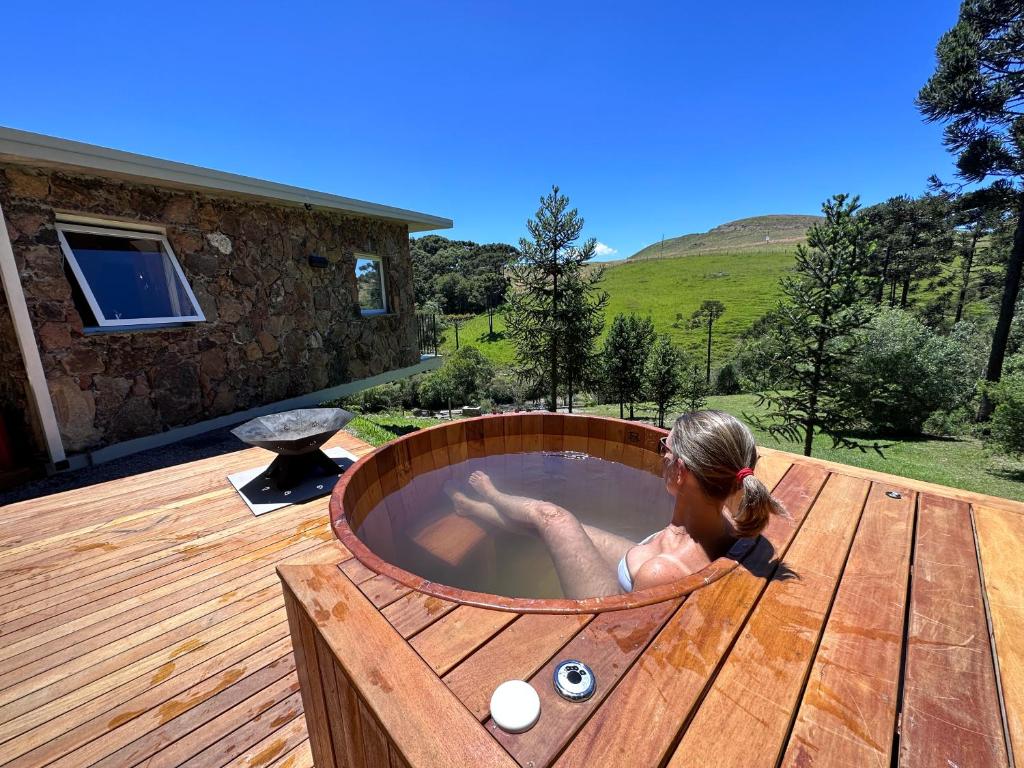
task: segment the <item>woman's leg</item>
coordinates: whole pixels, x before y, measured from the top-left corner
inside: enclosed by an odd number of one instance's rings
[[[505,494],[496,489],[488,476],[482,472],[474,472],[469,479],[470,485],[504,517],[515,525],[532,527],[545,543],[553,559],[559,579],[567,596],[576,599],[621,593],[615,569],[617,558],[613,560],[600,550],[582,524],[567,510],[554,504],[524,497]],[[615,551],[624,553],[632,543],[624,539],[618,542],[599,536],[604,544],[629,545],[624,548],[615,545]]]
[[[519,533],[535,533],[534,528],[514,523],[511,519],[501,514],[493,504],[469,497],[456,487],[446,485],[445,490],[452,501],[457,514],[474,518],[510,532]],[[622,536],[588,524],[580,524],[610,568],[617,569],[619,560],[637,543]]]

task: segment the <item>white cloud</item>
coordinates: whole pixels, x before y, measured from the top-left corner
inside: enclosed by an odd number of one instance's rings
[[[606,257],[611,256],[617,253],[617,249],[612,248],[604,243],[597,242],[595,250],[595,256],[600,257]]]

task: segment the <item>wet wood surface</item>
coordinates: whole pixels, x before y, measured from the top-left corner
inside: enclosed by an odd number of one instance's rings
[[[263,462],[267,454],[250,449],[0,509],[0,766],[248,766],[377,765],[422,768],[443,763],[504,766],[811,765],[940,765],[1007,765],[1007,742],[1024,754],[1024,586],[1017,563],[1024,544],[1024,505],[762,449],[757,473],[785,503],[792,517],[776,519],[736,568],[687,595],[615,612],[550,615],[464,605],[412,589],[350,557],[328,530],[325,499],[255,519],[225,483],[225,475]],[[585,450],[650,470],[655,467],[648,433],[611,420],[584,424],[570,417],[534,414],[501,430],[490,420],[462,425],[462,443],[423,432],[350,490],[363,513],[410,476],[463,458],[503,450]],[[504,734],[489,719],[489,696],[498,682],[514,678],[530,680],[542,697],[542,719],[525,735]],[[572,704],[557,698],[549,682],[554,664],[574,655],[598,670],[598,692],[588,703]],[[453,559],[476,555],[475,531],[426,531],[428,550]],[[416,668],[405,691],[381,683],[385,661]],[[287,607],[275,568],[286,561],[301,564],[288,577],[302,584]],[[343,434],[335,443],[362,454],[370,448]],[[298,637],[289,629],[288,612],[308,622]]]

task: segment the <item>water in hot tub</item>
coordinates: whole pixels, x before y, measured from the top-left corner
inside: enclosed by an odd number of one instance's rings
[[[473,505],[456,505],[451,498],[458,491],[473,501],[484,501],[467,482],[471,472],[484,471],[500,492],[552,502],[571,511],[582,523],[609,531],[636,542],[667,525],[671,519],[674,501],[660,476],[616,462],[568,452],[535,452],[492,456],[470,460],[419,475],[373,508],[356,533],[375,554],[411,573],[448,586],[512,597],[539,598],[564,598],[552,560],[543,542],[531,532],[510,532],[469,510]]]

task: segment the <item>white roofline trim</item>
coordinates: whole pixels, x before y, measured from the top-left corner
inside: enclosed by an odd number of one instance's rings
[[[201,167],[0,126],[0,161],[58,166],[165,183],[186,188],[244,195],[269,200],[341,211],[362,216],[406,223],[411,233],[451,228],[454,222],[450,219],[344,197]]]

